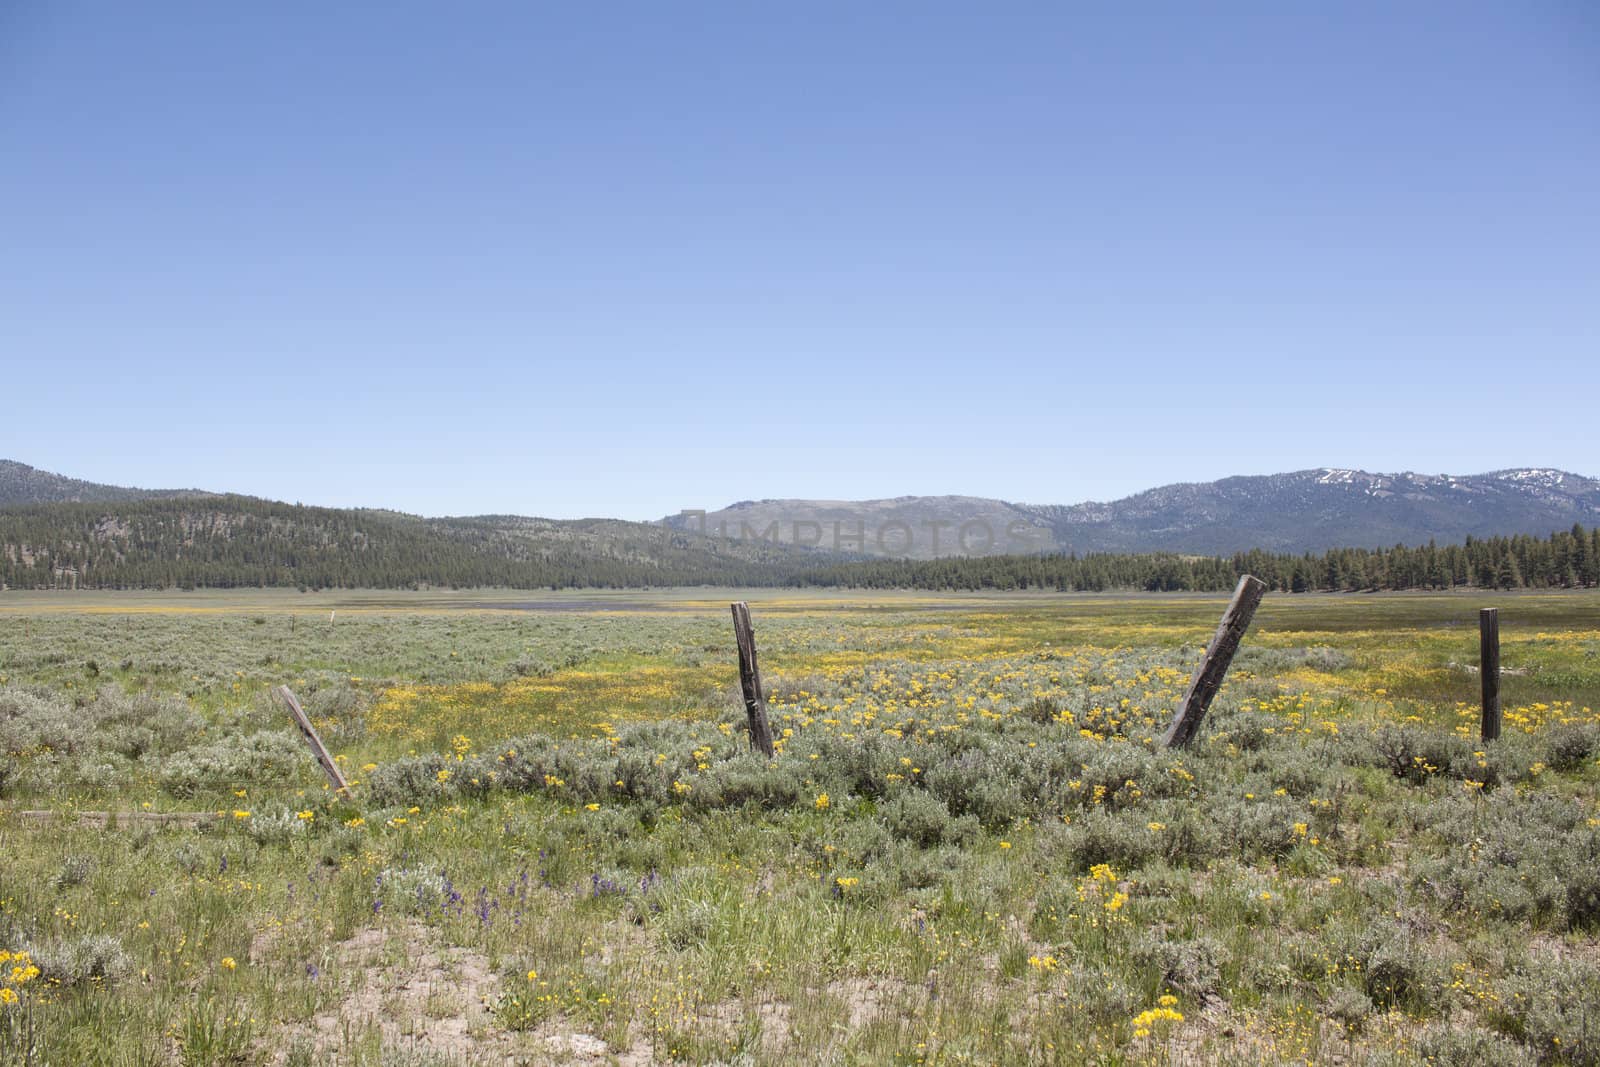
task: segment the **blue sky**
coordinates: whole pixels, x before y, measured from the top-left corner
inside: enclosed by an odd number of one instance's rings
[[[1600,476],[1600,435],[1592,426],[1600,349],[1600,11],[1589,3],[1136,4],[134,4],[0,4],[0,456],[103,482],[233,490],[310,503],[387,506],[431,514],[498,513],[646,518],[758,496],[856,497],[956,492],[1043,503],[1112,498],[1162,483],[1326,465],[1459,473],[1544,464]]]

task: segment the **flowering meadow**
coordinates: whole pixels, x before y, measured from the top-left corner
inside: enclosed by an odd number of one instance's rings
[[[716,595],[696,590],[593,605],[394,596],[332,603],[293,594],[0,601],[0,1064],[639,1064],[1600,1063],[1600,594],[1268,597],[1194,746],[1167,752],[1158,742],[1222,609],[1223,597]],[[727,600],[750,598],[778,755],[770,762],[749,753]],[[1505,736],[1479,741],[1476,608],[1501,608]],[[351,796],[333,795],[270,688],[291,686],[352,783]]]

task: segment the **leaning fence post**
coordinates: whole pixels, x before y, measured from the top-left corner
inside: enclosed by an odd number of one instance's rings
[[[731,609],[739,656],[740,678],[747,715],[751,746],[770,758],[775,754],[772,734],[763,698],[750,613],[746,602],[731,603]]]
[[[339,792],[349,796],[349,784],[321,740],[309,718],[288,686],[284,685],[274,691],[283,701],[332,785]]]
[[[1480,612],[1480,670],[1482,706],[1481,735],[1483,741],[1493,741],[1500,737],[1502,720],[1499,688],[1500,658],[1498,608],[1482,608]]]
[[[1167,747],[1184,747],[1194,738],[1213,699],[1220,688],[1241,640],[1265,591],[1265,582],[1246,573],[1241,579],[1198,668],[1179,706],[1179,710],[1162,743]]]

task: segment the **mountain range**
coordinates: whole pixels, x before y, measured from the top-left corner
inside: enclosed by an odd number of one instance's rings
[[[1220,556],[1250,549],[1299,553],[1342,547],[1380,547],[1523,533],[1541,535],[1579,523],[1592,526],[1600,515],[1600,481],[1552,468],[1516,468],[1475,475],[1382,474],[1343,468],[1319,468],[1288,473],[1163,486],[1114,501],[1059,505],[1036,505],[965,496],[919,496],[867,501],[779,500],[743,501],[711,513],[685,513],[665,520],[674,526],[748,540],[761,538],[868,555],[906,558],[1013,553],[1172,552]]]
[[[1600,524],[1600,482],[1548,468],[1521,468],[1471,476],[1380,474],[1335,468],[1162,487],[1109,503],[1034,505],[963,496],[919,496],[870,501],[746,500],[709,514],[687,512],[655,524],[612,519],[555,520],[506,515],[433,519],[386,510],[319,508],[195,490],[146,490],[91,483],[0,460],[0,588],[216,586],[547,586],[772,585],[814,580],[853,581],[853,559],[925,560],[955,556],[1164,553],[1179,557],[1226,556],[1252,549],[1292,555],[1338,548],[1376,548],[1554,531]]]

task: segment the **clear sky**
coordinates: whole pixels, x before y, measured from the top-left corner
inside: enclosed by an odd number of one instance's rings
[[[1327,465],[1466,474],[1505,466],[1558,466],[1600,476],[1600,6],[1588,1],[1298,4],[580,3],[152,3],[0,0],[0,457],[102,482],[231,490],[310,503],[386,506],[430,514],[501,513],[646,518],[753,497],[860,497],[952,492],[1056,504],[1115,497],[1158,484]]]

